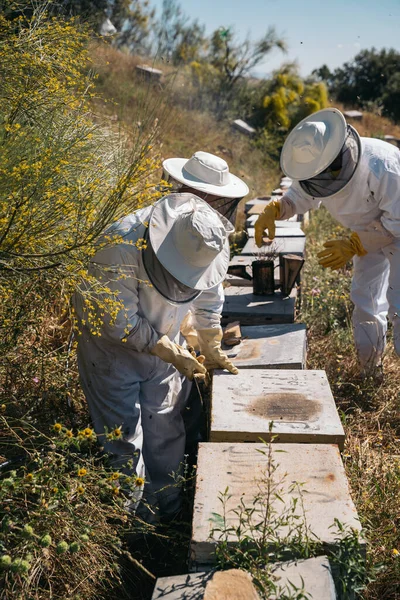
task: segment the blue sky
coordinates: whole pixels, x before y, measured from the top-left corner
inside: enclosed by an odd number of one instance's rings
[[[316,0],[181,0],[181,5],[185,13],[205,24],[208,33],[221,26],[234,26],[240,40],[248,33],[252,39],[260,38],[270,25],[275,26],[277,32],[285,38],[288,46],[288,52],[286,56],[277,51],[270,55],[266,62],[257,67],[257,74],[264,75],[276,68],[284,61],[298,60],[302,76],[325,63],[332,69],[353,58],[360,49],[391,47],[400,51],[400,0],[332,0],[328,2]],[[160,12],[162,0],[151,0],[151,4]]]

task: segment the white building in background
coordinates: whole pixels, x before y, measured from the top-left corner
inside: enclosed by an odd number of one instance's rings
[[[110,20],[109,18],[106,18],[101,25],[99,32],[100,36],[109,36],[117,34],[117,30]]]

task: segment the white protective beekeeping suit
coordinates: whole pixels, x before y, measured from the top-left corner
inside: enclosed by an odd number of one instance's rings
[[[173,302],[166,298],[150,283],[151,277],[144,267],[145,250],[140,250],[135,243],[148,237],[148,229],[157,223],[152,222],[153,207],[148,207],[128,216],[106,233],[113,238],[124,238],[115,245],[100,250],[90,261],[89,274],[113,290],[119,290],[118,300],[122,303],[115,322],[111,324],[109,318],[101,316],[103,309],[97,311],[103,322],[100,335],[92,334],[87,321],[88,316],[80,293],[75,293],[74,301],[80,332],[78,339],[78,360],[81,382],[88,404],[94,427],[107,451],[113,455],[115,466],[123,466],[129,459],[133,459],[136,474],[146,479],[145,498],[149,503],[157,504],[164,515],[171,515],[179,509],[179,489],[170,485],[174,483],[170,473],[178,473],[184,455],[185,432],[181,413],[190,390],[190,382],[172,365],[151,354],[162,336],[179,343],[179,327],[190,306],[197,329],[201,330],[220,329],[220,318],[224,297],[221,283],[197,293],[194,299],[184,302]],[[192,201],[196,216],[203,201],[188,194],[172,194],[155,205],[171,200],[167,208],[186,205]],[[228,224],[224,246],[224,259],[219,266],[219,281],[226,273],[229,256],[228,235],[232,228]],[[122,425],[122,440],[104,441],[104,427],[110,430]],[[89,296],[95,297],[95,289]],[[207,206],[208,211],[218,214]]]
[[[361,366],[368,372],[380,364],[386,341],[387,315],[392,320],[394,331],[394,348],[400,356],[400,237],[400,151],[394,146],[378,139],[360,138],[355,130],[346,124],[340,112],[333,108],[310,115],[297,126],[286,141],[281,157],[281,166],[285,173],[293,178],[293,183],[279,203],[277,217],[285,219],[323,205],[337,221],[358,234],[364,251],[362,256],[354,256],[354,271],[351,294],[354,310],[352,318],[355,342]],[[315,178],[301,177],[299,173],[307,170],[307,160],[319,161],[326,150],[330,133],[340,128],[340,119],[344,121],[345,135],[349,159],[346,166],[348,171],[341,184],[338,179],[324,180],[320,172]],[[313,128],[311,140],[304,132],[304,124]],[[324,126],[320,132],[313,124],[323,122]],[[292,146],[297,134],[297,148]],[[354,169],[350,168],[353,160]]]

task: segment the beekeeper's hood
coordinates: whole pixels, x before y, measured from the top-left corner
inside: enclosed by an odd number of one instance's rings
[[[290,133],[285,141],[281,155],[281,167],[285,175],[299,181],[301,187],[308,194],[314,197],[329,197],[344,188],[354,175],[361,156],[361,144],[359,135],[353,127],[347,124],[345,118],[339,110],[333,108],[319,111],[303,119]]]
[[[218,284],[225,278],[230,257],[230,252],[228,236],[235,230],[227,220],[200,198],[188,193],[178,194],[174,193],[163,198],[154,205],[150,217],[148,227],[148,234],[153,258],[145,251],[144,262],[150,278],[154,275],[155,257],[166,271],[181,285],[181,290],[187,289],[188,294],[192,291],[201,291],[210,289]],[[159,280],[161,270],[157,269],[156,276]],[[169,293],[170,300],[174,300]]]

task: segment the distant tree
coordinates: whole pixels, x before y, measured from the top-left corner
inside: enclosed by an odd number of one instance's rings
[[[149,8],[149,0],[43,0],[42,7],[49,14],[68,17],[77,16],[82,20],[92,25],[97,32],[101,23],[108,15],[119,34],[114,37],[114,43],[118,46],[124,45],[135,51],[143,48],[149,35],[151,22],[155,11]],[[13,19],[20,14],[30,17],[39,3],[35,0],[0,0],[0,8],[9,19]]]
[[[199,60],[202,52],[206,44],[205,31],[205,27],[196,20],[181,29],[180,35],[172,54],[172,60],[174,64],[187,64],[193,61]]]
[[[108,6],[108,0],[58,0],[55,4],[55,9],[69,16],[79,15],[84,19],[93,18],[91,17],[99,18],[103,16]]]
[[[126,46],[130,51],[140,52],[146,50],[155,13],[154,9],[151,9],[148,0],[108,0],[110,18],[119,33],[115,38],[115,45],[119,47]]]
[[[188,63],[199,58],[201,50],[205,42],[205,27],[196,20],[190,22],[190,18],[183,12],[178,0],[163,0],[161,15],[155,28],[156,35],[155,42],[155,51],[161,56],[177,65],[184,63]]]
[[[109,0],[57,0],[55,3],[50,0],[44,0],[40,2],[33,0],[0,0],[0,12],[5,15],[8,19],[12,20],[22,14],[27,18],[31,18],[33,13],[41,10],[53,15],[62,15],[67,17],[78,16],[87,22],[92,23],[94,27],[98,26],[105,15],[105,12],[109,4]]]
[[[357,54],[353,61],[344,64],[343,67],[336,69],[333,74],[331,84],[332,90],[338,100],[346,104],[364,106],[368,103],[380,102],[386,91],[388,85],[393,76],[400,71],[400,53],[393,49],[388,50],[384,49],[377,51],[374,47],[370,50],[363,50]]]
[[[218,89],[214,90],[217,95],[217,113],[222,115],[231,103],[238,84],[245,78],[249,76],[252,70],[275,48],[286,51],[286,45],[284,40],[278,36],[274,28],[270,27],[262,38],[253,43],[248,37],[242,42],[236,39],[234,31],[230,28],[221,27],[212,34],[206,60],[217,70],[219,83]]]
[[[325,63],[322,67],[313,70],[311,74],[316,80],[325,82],[328,86],[331,84],[333,75],[329,68]]]
[[[397,72],[390,78],[386,87],[381,97],[383,106],[383,111],[384,115],[390,118],[396,122],[400,122],[400,72]]]
[[[234,31],[230,28],[221,28],[217,30],[212,34],[208,58],[211,64],[219,70],[222,76],[224,87],[228,90],[233,88],[238,80],[248,75],[273,49],[277,48],[284,52],[286,51],[286,45],[284,40],[277,35],[275,28],[270,27],[266,33],[260,40],[253,42],[247,37],[242,43],[236,39]]]

